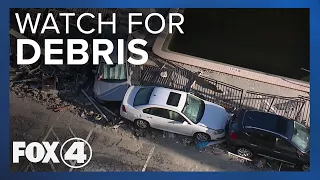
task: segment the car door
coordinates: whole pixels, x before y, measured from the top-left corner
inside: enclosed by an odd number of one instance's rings
[[[274,147],[276,138],[275,137],[273,134],[263,131],[259,130],[249,130],[243,133],[247,136],[247,138],[248,146],[255,152],[259,155],[263,156],[268,157],[272,156],[274,150],[273,147]]]
[[[151,107],[142,110],[141,119],[143,119],[149,122],[151,126],[152,127],[154,128],[163,130],[168,131],[168,125],[172,120],[169,119],[169,111],[165,109],[156,107]]]
[[[300,158],[297,153],[297,149],[290,143],[285,139],[281,137],[277,137],[276,139],[275,148],[275,158],[276,158],[285,162],[294,164],[298,163]]]
[[[177,112],[172,110],[168,110],[169,112],[169,119],[172,120],[168,122],[168,128],[170,132],[175,132],[173,133],[181,134],[189,136],[192,136],[194,133],[194,129],[193,131],[194,125],[192,124],[187,120],[181,114]]]

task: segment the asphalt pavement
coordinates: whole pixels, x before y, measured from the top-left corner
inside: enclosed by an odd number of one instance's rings
[[[79,137],[88,141],[92,148],[93,152],[91,161],[84,167],[80,169],[72,169],[63,164],[34,164],[30,163],[24,159],[18,164],[11,164],[11,171],[32,171],[36,172],[41,171],[91,171],[97,172],[104,171],[135,171],[139,172],[156,171],[247,171],[251,170],[247,166],[240,162],[230,161],[230,157],[224,154],[215,155],[206,153],[202,153],[194,148],[184,146],[180,143],[174,142],[177,140],[160,142],[150,141],[146,138],[137,138],[134,136],[129,136],[130,132],[124,132],[120,133],[116,131],[111,127],[107,128],[81,118],[79,115],[71,113],[70,111],[54,112],[39,104],[27,98],[21,98],[11,92],[10,101],[10,123],[11,141],[19,141],[23,140],[27,142],[44,140],[50,142],[58,140],[63,142],[70,138]]]

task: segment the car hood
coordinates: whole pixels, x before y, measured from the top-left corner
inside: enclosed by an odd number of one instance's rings
[[[203,116],[201,120],[198,124],[198,125],[206,127],[212,129],[216,130],[220,129],[224,129],[227,123],[229,115],[224,108],[216,104],[208,102],[205,102],[205,108]]]
[[[126,92],[130,85],[129,85],[127,81],[114,83],[110,82],[96,80],[94,84],[94,88],[93,88],[96,98],[100,99],[98,100],[109,101],[122,101]]]

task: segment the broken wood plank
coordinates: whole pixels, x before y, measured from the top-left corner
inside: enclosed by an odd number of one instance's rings
[[[236,154],[232,153],[228,151],[228,154],[231,155],[235,156],[242,159],[249,161],[253,161],[251,159],[240,156]]]
[[[106,116],[101,110],[95,103],[94,101],[93,103],[93,101],[82,88],[81,90],[82,92],[86,97],[94,106],[106,121],[109,122],[109,120]]]
[[[30,78],[32,79],[28,79],[13,81],[11,81],[11,83],[15,83],[28,82],[35,81],[39,81],[39,79],[37,78]]]

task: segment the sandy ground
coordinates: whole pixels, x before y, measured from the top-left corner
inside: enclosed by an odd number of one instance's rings
[[[245,164],[235,161],[231,161],[229,156],[225,154],[215,154],[202,153],[194,148],[184,146],[179,143],[170,142],[164,143],[156,143],[145,138],[136,138],[133,136],[128,136],[129,132],[119,132],[112,129],[103,127],[83,119],[77,115],[67,111],[63,112],[54,112],[41,105],[34,102],[26,98],[20,98],[11,92],[10,101],[10,122],[11,142],[24,140],[28,142],[33,141],[41,141],[47,136],[46,141],[52,142],[58,139],[63,142],[75,136],[88,140],[92,147],[93,153],[92,159],[88,165],[81,169],[72,169],[62,164],[55,164],[51,166],[48,164],[34,164],[30,165],[27,161],[23,160],[18,164],[11,164],[11,171],[144,171],[237,171],[251,171]],[[54,133],[48,133],[51,127]],[[150,156],[150,160],[147,162],[148,156]]]

